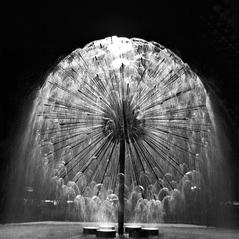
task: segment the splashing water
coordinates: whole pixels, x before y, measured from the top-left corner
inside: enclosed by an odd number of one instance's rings
[[[228,192],[223,179],[226,177],[222,169],[222,158],[217,136],[217,124],[208,95],[199,77],[175,54],[157,43],[134,38],[132,39],[111,37],[90,43],[82,49],[77,49],[59,63],[47,77],[35,100],[19,155],[14,194],[13,198],[24,199],[25,218],[27,209],[30,217],[41,219],[112,222],[117,221],[118,199],[119,145],[124,125],[122,112],[125,111],[127,128],[125,156],[125,222],[175,222],[206,223],[216,205],[226,200]],[[16,200],[11,200],[11,210],[17,205]],[[220,188],[224,188],[222,195]]]

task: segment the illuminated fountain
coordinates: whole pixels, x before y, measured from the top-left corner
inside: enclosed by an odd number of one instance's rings
[[[41,220],[46,219],[43,208],[48,212],[51,211],[51,220],[69,220],[91,222],[119,222],[119,233],[123,234],[123,223],[157,223],[164,222],[204,224],[216,217],[212,212],[221,203],[227,200],[226,177],[225,161],[220,142],[217,135],[219,130],[213,111],[213,106],[201,80],[182,60],[171,51],[156,43],[134,38],[130,39],[114,37],[92,42],[81,49],[77,49],[59,63],[48,76],[36,96],[25,135],[22,139],[22,150],[19,157],[16,180],[19,185],[17,195],[21,195],[21,185],[33,188],[36,203],[42,216]]]

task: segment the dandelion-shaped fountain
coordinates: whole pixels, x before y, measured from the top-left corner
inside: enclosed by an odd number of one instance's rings
[[[217,127],[208,95],[199,77],[174,53],[157,43],[134,38],[130,39],[114,37],[104,39],[92,42],[81,49],[77,49],[59,63],[47,77],[45,82],[37,94],[22,147],[22,152],[19,157],[23,166],[19,169],[18,180],[25,187],[32,187],[41,207],[50,201],[56,213],[52,218],[63,217],[58,213],[63,211],[64,219],[81,221],[118,222],[118,234],[124,234],[124,222],[144,222],[148,223],[171,222],[205,223],[219,191],[217,185],[222,182],[222,163],[217,135]]]

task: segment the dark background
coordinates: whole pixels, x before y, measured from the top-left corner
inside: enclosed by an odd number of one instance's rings
[[[1,74],[0,79],[1,83],[0,100],[0,173],[1,177],[0,188],[0,214],[5,205],[8,188],[7,182],[11,168],[11,155],[14,150],[14,142],[17,134],[24,123],[27,105],[29,106],[34,98],[33,93],[42,83],[48,71],[63,57],[75,49],[84,47],[84,45],[92,41],[114,35],[128,37],[135,37],[142,38],[148,41],[153,40],[172,50],[182,57],[183,61],[188,63],[202,78],[206,86],[212,88],[218,98],[218,104],[227,125],[232,151],[230,161],[236,194],[233,200],[239,200],[239,191],[237,187],[239,180],[238,144],[239,124],[239,2],[235,0],[221,0],[213,1],[209,0],[204,2],[200,1],[158,1],[158,5],[148,2],[138,1],[135,5],[118,1],[113,1],[108,5],[91,1],[87,4],[74,5],[68,1],[64,3],[59,2],[55,5],[37,4],[27,5],[13,5],[2,7],[0,37]]]

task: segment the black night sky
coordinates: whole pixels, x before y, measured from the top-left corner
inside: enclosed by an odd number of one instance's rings
[[[232,151],[231,165],[235,189],[239,181],[238,141],[239,137],[239,43],[239,3],[235,0],[223,0],[217,1],[209,0],[202,3],[191,1],[167,1],[154,5],[153,3],[140,1],[136,4],[127,5],[122,2],[111,1],[111,6],[89,0],[89,4],[79,5],[74,5],[68,2],[55,5],[33,4],[29,6],[9,6],[2,9],[3,13],[1,21],[1,37],[0,52],[2,62],[1,66],[0,123],[0,173],[2,178],[0,188],[0,208],[4,207],[5,197],[7,190],[7,181],[10,170],[11,153],[14,149],[14,141],[24,122],[26,115],[26,107],[30,105],[33,99],[33,93],[42,83],[47,73],[57,62],[76,48],[82,48],[86,44],[92,41],[114,35],[118,36],[143,38],[148,41],[155,41],[174,51],[198,73],[204,80],[206,87],[211,87],[217,96],[220,110],[228,125],[228,135],[230,139]],[[234,199],[239,201],[239,189]]]

